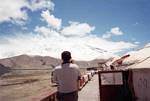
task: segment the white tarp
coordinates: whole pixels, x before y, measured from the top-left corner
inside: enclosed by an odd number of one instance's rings
[[[131,70],[133,71],[133,88],[134,86],[135,95],[137,98],[137,100],[135,101],[150,101],[150,69],[135,69]]]

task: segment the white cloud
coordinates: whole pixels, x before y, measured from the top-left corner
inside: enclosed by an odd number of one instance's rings
[[[0,1],[0,23],[7,21],[9,21],[13,23],[22,24],[28,19],[28,16],[27,9],[34,11],[41,9],[46,8],[50,10],[53,10],[54,8],[54,4],[50,1],[52,0],[29,0],[31,1],[27,0],[2,0],[4,1]]]
[[[114,42],[114,44],[110,46],[115,48],[112,48],[112,51],[117,52],[119,52],[120,50],[120,52],[124,50],[125,49],[129,49],[137,47],[138,45],[128,42],[121,41],[119,42]],[[114,45],[114,46],[113,47],[113,45]]]
[[[54,30],[51,29],[43,26],[42,27],[36,26],[35,30],[34,31],[38,33],[42,36],[46,37],[51,36],[58,36],[56,37],[60,36],[59,33]]]
[[[111,37],[112,35],[109,33],[105,33],[107,34],[103,34],[102,38],[107,39]]]
[[[96,27],[90,26],[90,25],[86,23],[72,22],[70,20],[69,24],[70,22],[70,25],[66,27],[63,28],[61,32],[62,35],[69,36],[84,36],[92,32],[95,28]]]
[[[13,37],[1,37],[0,42],[0,58],[4,58],[17,55],[23,54],[51,56],[53,57],[60,58],[60,55],[62,51],[66,50],[71,51],[74,59],[79,60],[91,60],[97,58],[107,58],[121,51],[132,48],[137,47],[137,45],[127,42],[117,42],[109,41],[99,37],[92,34],[91,33],[95,28],[94,26],[90,26],[90,25],[86,23],[74,22],[69,22],[70,24],[69,26],[63,27],[61,30],[61,23],[62,23],[61,19],[57,18],[49,12],[53,10],[54,4],[49,0],[2,0],[0,4],[1,9],[0,10],[0,22],[9,21],[15,22],[17,23],[21,23],[27,20],[28,16],[27,12],[25,8],[32,10],[30,11],[35,11],[40,9],[47,8],[48,10],[42,12],[41,15],[46,22],[47,22],[49,26],[45,27],[46,26],[38,26],[34,29],[35,33],[28,34],[26,33],[21,33],[23,34],[18,33]],[[107,37],[114,35],[122,35],[123,33],[124,32],[120,31],[119,27],[115,27],[110,30],[109,35]]]
[[[50,26],[53,28],[60,29],[62,20],[58,18],[56,18],[53,14],[52,16],[48,10],[45,11],[42,11],[41,15],[42,17],[48,24]]]
[[[27,4],[29,3],[25,1],[27,0],[2,0],[4,1],[0,1],[0,22],[7,21],[16,20],[20,20],[21,19],[26,20],[27,18],[27,16],[26,11],[22,11],[21,8],[26,6],[30,6]]]
[[[124,34],[120,29],[119,27],[115,27],[111,29],[110,32],[112,35],[123,35]]]
[[[105,35],[104,33],[102,37],[106,39],[107,39],[113,36],[113,35],[117,36],[125,34],[119,29],[121,28],[118,27],[114,27],[113,29],[112,27],[108,33],[107,31]]]
[[[30,0],[30,9],[33,11],[39,10],[45,8],[50,10],[54,10],[54,6],[55,6],[53,2],[50,1],[52,0]]]
[[[17,37],[13,37],[5,38],[5,44],[0,44],[0,50],[1,50],[0,54],[0,58],[8,57],[22,54],[37,55],[50,56],[58,58],[60,58],[60,55],[62,51],[67,50],[71,51],[74,59],[79,60],[91,60],[97,58],[108,58],[111,56],[112,56],[118,52],[138,46],[131,43],[123,42],[118,42],[108,41],[96,36],[90,34],[82,37],[77,37],[71,36],[73,37],[68,37],[61,35],[61,33],[54,31],[48,30],[48,28],[40,27],[38,27],[37,26],[36,31],[41,34],[26,34],[24,33],[23,35],[19,34],[18,35]],[[43,37],[44,33],[49,33],[47,34],[49,35],[46,34],[46,37]],[[59,34],[59,36],[55,35],[53,35],[54,33],[57,34],[55,33]]]

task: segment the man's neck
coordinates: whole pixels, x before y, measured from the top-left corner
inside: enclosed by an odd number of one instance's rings
[[[62,64],[70,63],[70,61],[63,61]]]

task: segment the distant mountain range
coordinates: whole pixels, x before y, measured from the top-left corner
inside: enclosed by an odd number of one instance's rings
[[[23,54],[25,55],[21,55],[8,58],[2,59],[0,59],[0,76],[6,73],[6,74],[10,73],[11,74],[21,74],[41,73],[41,71],[46,72],[47,72],[56,66],[60,64],[61,64],[61,60],[59,59],[48,56],[31,56],[27,55]],[[126,59],[125,60],[123,64],[134,64],[138,63],[142,64],[143,67],[149,67],[150,61],[150,45],[146,45],[146,46],[136,51],[132,51],[127,54],[131,54],[129,55],[131,56]],[[80,68],[97,67],[98,65],[98,63],[104,63],[108,61],[110,59],[95,59],[91,61],[76,61],[75,59],[75,63],[79,65]],[[137,65],[136,66],[137,68]]]
[[[50,70],[61,63],[61,61],[62,60],[58,59],[48,56],[34,56],[24,55],[20,55],[18,56],[12,57],[10,58],[0,59],[0,75],[4,74],[9,72],[13,74],[20,74],[29,73],[30,70],[30,73],[34,73],[38,71]],[[76,61],[74,62],[78,64],[80,68],[97,67],[99,62],[105,62],[108,60],[102,59],[94,59],[96,60],[88,61]]]

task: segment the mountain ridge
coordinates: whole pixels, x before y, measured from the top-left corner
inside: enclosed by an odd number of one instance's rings
[[[58,59],[53,57],[48,56],[44,56],[34,55],[35,56],[23,54],[21,55],[20,55],[8,58],[0,59],[0,64],[3,65],[3,68],[7,67],[11,69],[10,73],[11,72],[13,74],[21,74],[28,73],[30,72],[26,70],[33,70],[34,72],[29,71],[31,72],[29,73],[35,73],[35,70],[37,74],[37,71],[36,70],[42,71],[43,70],[50,70],[54,68],[55,66],[60,65],[62,61],[60,60],[62,59]],[[78,61],[74,60],[75,63],[78,64],[80,68],[97,67],[99,62],[105,62],[108,60],[102,59],[95,59],[91,61]]]

